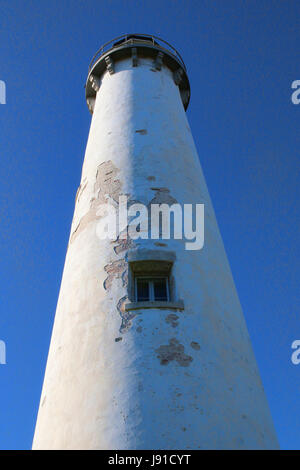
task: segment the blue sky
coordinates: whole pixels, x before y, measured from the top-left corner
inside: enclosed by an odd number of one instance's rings
[[[91,117],[84,101],[84,87],[89,61],[102,43],[126,32],[142,32],[159,35],[176,47],[184,58],[191,82],[191,99],[188,116],[210,192],[244,312],[280,443],[283,449],[300,449],[300,367],[291,363],[291,342],[300,338],[299,271],[300,243],[299,190],[300,107],[291,103],[291,82],[300,78],[299,45],[300,3],[295,0],[282,2],[271,0],[149,1],[33,0],[2,0],[0,8],[0,79],[5,81],[7,89],[7,105],[0,105],[1,238],[0,337],[7,346],[7,365],[0,365],[0,449],[28,449],[31,445],[72,216]]]

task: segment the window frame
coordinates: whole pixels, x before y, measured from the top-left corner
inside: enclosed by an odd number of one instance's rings
[[[169,276],[167,275],[142,275],[140,276],[138,275],[134,277],[134,286],[135,292],[134,299],[135,297],[135,302],[170,302],[169,278]],[[165,279],[166,285],[166,300],[157,299],[155,298],[154,289],[154,281],[157,279]],[[149,299],[145,301],[146,300],[139,300],[138,297],[138,292],[137,283],[139,279],[147,280],[148,282]]]

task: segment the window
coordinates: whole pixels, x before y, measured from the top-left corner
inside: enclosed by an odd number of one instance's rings
[[[143,276],[135,278],[135,299],[137,302],[154,301],[169,301],[169,284],[168,277],[164,276],[158,277],[146,277]]]
[[[182,300],[177,298],[174,275],[173,274],[173,266],[176,256],[172,251],[151,250],[141,249],[129,251],[128,256],[129,267],[128,272],[128,302],[125,303],[125,311],[129,311],[149,309],[165,309],[184,310],[184,305]]]

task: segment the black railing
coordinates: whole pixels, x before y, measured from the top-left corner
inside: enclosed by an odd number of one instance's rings
[[[185,71],[186,69],[184,62],[178,51],[172,46],[169,43],[158,37],[153,35],[134,33],[136,34],[128,34],[117,37],[106,43],[98,50],[92,59],[89,65],[89,71],[102,55],[109,50],[112,50],[121,46],[126,44],[143,43],[147,44],[151,41],[154,46],[158,47],[163,50],[175,56],[181,64]],[[122,42],[122,38],[124,41]]]

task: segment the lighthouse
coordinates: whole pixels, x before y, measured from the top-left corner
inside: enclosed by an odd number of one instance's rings
[[[120,37],[104,45],[93,58],[89,68],[85,89],[87,105],[92,117],[80,184],[76,195],[74,213],[46,368],[32,449],[116,449],[120,450],[163,449],[278,449],[277,439],[244,318],[186,114],[190,98],[190,87],[186,67],[179,53],[168,43],[154,36],[132,34]]]

